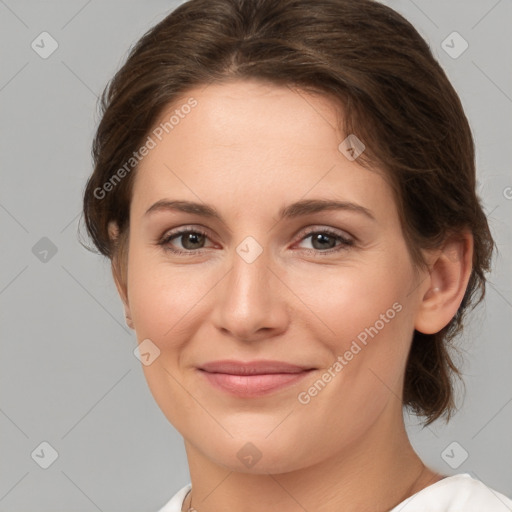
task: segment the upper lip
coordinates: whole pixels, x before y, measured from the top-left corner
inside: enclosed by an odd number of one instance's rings
[[[311,366],[298,365],[292,364],[286,362],[270,360],[259,360],[246,362],[233,360],[221,360],[204,363],[198,369],[212,373],[222,373],[236,375],[256,375],[267,374],[290,373],[298,373],[313,369]]]

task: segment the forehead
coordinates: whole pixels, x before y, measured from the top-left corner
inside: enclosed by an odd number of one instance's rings
[[[238,208],[257,208],[257,201],[277,202],[276,210],[284,202],[291,202],[311,195],[324,197],[364,202],[390,201],[390,189],[378,173],[364,169],[355,161],[348,160],[338,147],[346,136],[339,130],[341,107],[328,97],[282,86],[277,86],[255,81],[240,81],[196,87],[188,91],[164,111],[150,133],[154,146],[140,163],[136,174],[134,200],[140,208],[169,195],[212,203],[222,199],[227,208],[230,197],[238,199]]]
[[[233,151],[240,147],[246,151],[251,148],[260,150],[281,148],[283,153],[289,148],[318,148],[319,142],[324,148],[342,140],[342,136],[337,127],[339,122],[336,113],[340,112],[341,106],[325,96],[309,93],[286,86],[279,86],[253,80],[254,81],[235,81],[196,87],[184,94],[165,110],[156,124],[163,138],[172,133],[181,137],[181,142],[188,143],[187,148],[198,146],[199,139],[201,150],[213,147],[218,149],[230,147]],[[172,118],[172,127],[164,124]]]

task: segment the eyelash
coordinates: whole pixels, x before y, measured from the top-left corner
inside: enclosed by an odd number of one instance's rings
[[[299,242],[304,240],[314,234],[325,234],[331,236],[342,243],[336,247],[325,250],[309,249],[301,249],[309,254],[318,255],[326,255],[341,252],[339,251],[345,250],[349,247],[354,245],[354,240],[348,239],[342,236],[337,232],[328,228],[321,229],[312,229],[303,234]],[[178,238],[182,235],[187,234],[199,234],[208,237],[208,235],[204,230],[197,228],[192,229],[188,228],[184,228],[164,235],[158,243],[159,246],[161,246],[166,250],[178,255],[194,256],[202,254],[205,250],[204,248],[195,250],[187,250],[175,249],[170,246],[171,240]]]

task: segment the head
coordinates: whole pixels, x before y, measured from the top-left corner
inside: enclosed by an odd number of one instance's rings
[[[87,229],[98,250],[111,260],[113,275],[131,327],[140,343],[148,339],[160,351],[157,360],[143,368],[152,394],[167,418],[189,442],[221,464],[236,466],[233,454],[249,440],[284,469],[314,462],[360,437],[381,417],[397,417],[406,406],[429,423],[454,411],[453,384],[459,370],[452,361],[450,344],[461,331],[465,314],[482,299],[494,242],[475,190],[474,147],[470,128],[458,96],[424,40],[402,16],[372,0],[191,0],[178,8],[141,38],[102,95],[102,116],[93,145],[94,171],[85,190],[84,213]],[[273,359],[315,369],[301,381],[268,395],[242,399],[210,387],[198,367],[218,359]]]

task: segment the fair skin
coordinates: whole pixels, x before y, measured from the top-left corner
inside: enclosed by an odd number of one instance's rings
[[[336,109],[326,97],[253,81],[236,81],[191,89],[168,112],[194,97],[198,103],[145,157],[137,170],[131,203],[126,283],[116,280],[130,326],[135,329],[139,343],[148,338],[161,350],[158,359],[143,368],[150,390],[163,413],[184,438],[192,484],[192,505],[198,512],[243,511],[287,512],[308,510],[318,512],[388,510],[407,497],[442,477],[423,465],[408,440],[403,421],[401,396],[406,359],[414,330],[435,334],[449,322],[461,303],[471,270],[472,240],[470,234],[426,254],[429,270],[416,268],[407,249],[391,189],[379,172],[366,170],[337,150],[344,137],[337,129]],[[235,396],[212,385],[197,368],[207,362],[223,359],[252,360],[271,359],[314,368],[298,381],[261,396]],[[378,325],[378,331],[308,403],[300,403],[298,395],[312,387],[367,327]],[[310,199],[335,200],[363,207],[325,210],[279,219],[279,209],[295,202]],[[147,210],[160,200],[191,201],[212,206],[223,219],[165,208]],[[240,243],[250,235],[264,251],[250,263],[236,250]],[[237,454],[250,442],[262,457],[250,468]],[[207,236],[180,235],[158,246],[163,235],[180,228],[205,231]],[[375,324],[393,305],[402,307],[383,323]],[[319,234],[328,229],[336,233],[312,236],[305,228]],[[184,255],[172,253],[170,248],[189,252]],[[183,510],[191,504],[188,496]]]

